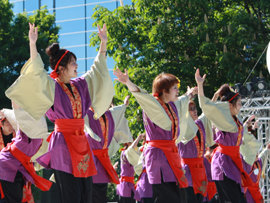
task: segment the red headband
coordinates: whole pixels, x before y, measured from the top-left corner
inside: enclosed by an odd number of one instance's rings
[[[50,77],[54,79],[58,77],[58,73],[56,71],[58,67],[59,64],[63,58],[69,51],[67,49],[65,52],[58,61],[54,69],[50,74]]]
[[[231,102],[235,97],[239,95],[239,93],[237,93],[227,102]]]
[[[7,120],[6,119],[6,117],[4,117],[4,118],[0,120],[0,122]]]

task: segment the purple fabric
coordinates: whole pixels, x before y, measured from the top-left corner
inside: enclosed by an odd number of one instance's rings
[[[162,172],[164,182],[177,182],[176,178],[169,164],[165,155],[162,150],[157,148],[148,146],[146,150],[145,151],[145,157],[146,169],[148,176],[148,177],[150,184],[161,184],[161,174]],[[167,131],[156,125],[149,119],[145,112],[143,112],[144,128],[145,126],[146,134],[146,139],[147,141],[156,140],[172,140],[173,135],[172,134],[172,130],[168,131]],[[178,114],[175,104],[173,102],[169,102],[173,110],[177,116],[179,121],[179,119]],[[177,126],[179,130],[178,133],[177,138],[179,135],[180,130],[179,127],[179,122],[178,122]]]
[[[230,157],[219,152],[217,152],[213,155],[212,160],[211,169],[212,179],[215,180],[223,180],[223,173],[229,178],[233,180],[241,185],[241,175],[239,170]],[[214,133],[214,141],[217,143],[227,146],[236,146],[238,134],[238,132],[234,133],[220,131],[220,130],[216,129],[216,133]],[[243,130],[241,131],[242,135],[243,135]],[[241,141],[240,146],[242,143],[242,138]]]
[[[179,155],[180,153],[181,158],[196,158],[198,157],[198,153],[194,139],[192,139],[187,144],[183,144],[181,141],[178,145]],[[188,182],[188,186],[193,187],[192,179],[190,170],[188,165],[182,163],[182,168],[186,171],[185,174],[186,177]],[[201,120],[199,120],[199,119],[195,121],[196,124],[201,127],[203,134],[203,141],[205,144],[205,129],[203,124]],[[204,156],[205,150],[205,146],[204,144],[203,154]],[[197,136],[196,134],[195,136]]]
[[[256,203],[251,195],[249,191],[249,189],[247,189],[246,194],[245,193],[246,197],[247,203]],[[257,175],[255,175],[253,171],[252,171],[250,175],[250,176],[254,183],[256,183],[257,179]],[[262,161],[259,157],[258,161],[255,162],[258,162],[261,168],[262,168]],[[248,172],[249,174],[251,170],[250,168],[250,171]],[[249,167],[251,168],[251,166]]]
[[[71,158],[69,153],[68,148],[63,135],[61,132],[53,132],[49,143],[48,152],[36,159],[38,163],[42,165],[45,169],[54,169],[68,173],[72,174],[72,167]],[[71,103],[67,95],[58,83],[55,81],[56,84],[55,89],[55,96],[53,108],[49,109],[46,114],[49,119],[53,122],[57,119],[73,119],[73,112],[72,108]],[[89,93],[87,84],[84,78],[80,77],[70,81],[77,89],[81,97],[82,118],[84,118],[88,110],[91,105],[91,101]],[[89,143],[91,142],[90,137],[86,135]],[[89,167],[95,167],[94,165]]]
[[[0,153],[0,179],[5,181],[14,182],[14,181],[17,171],[19,171],[24,175],[26,179],[30,181],[34,184],[33,178],[31,177],[27,171],[19,161],[8,151],[3,151],[3,149]],[[38,150],[42,143],[42,139],[31,139],[26,136],[23,132],[19,130],[16,134],[16,137],[12,139],[12,140],[18,149],[26,155],[32,157]]]
[[[103,148],[104,142],[105,141],[104,138],[99,120],[96,120],[93,118],[94,114],[90,109],[87,113],[89,119],[89,123],[90,127],[96,135],[98,135],[101,139],[101,141],[99,142],[90,137],[91,142],[90,143],[92,150],[98,150]],[[107,183],[111,182],[107,173],[105,169],[101,163],[95,155],[94,158],[95,164],[97,168],[97,175],[93,176],[93,183]],[[114,135],[115,127],[114,121],[112,115],[110,111],[108,111],[104,113],[107,117],[109,122],[109,126],[108,141],[107,147],[109,146],[111,142]]]
[[[123,176],[134,177],[134,172],[135,174],[133,167],[128,161],[125,154],[125,152],[124,150],[121,154],[120,158],[121,162],[121,171],[120,176]],[[116,193],[121,196],[124,197],[131,197],[132,191],[135,195],[134,184],[128,182],[124,182],[120,181],[120,184],[117,185],[117,189]]]
[[[215,182],[212,180],[211,169],[211,164],[205,156],[204,158],[204,164],[206,171],[207,178],[208,182]]]
[[[139,201],[141,201],[141,198],[151,198],[153,197],[153,193],[152,186],[149,182],[147,173],[143,173],[140,178],[140,179],[137,183],[137,187],[135,191],[134,198],[135,199]],[[144,171],[145,167],[145,156],[142,161],[143,169]]]

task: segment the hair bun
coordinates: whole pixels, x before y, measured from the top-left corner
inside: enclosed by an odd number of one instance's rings
[[[53,56],[57,54],[57,53],[60,49],[60,47],[58,43],[54,43],[52,44],[46,48],[46,54],[49,56]]]
[[[221,86],[220,89],[219,96],[222,97],[228,95],[231,91],[231,89],[229,85],[227,84],[225,84]]]

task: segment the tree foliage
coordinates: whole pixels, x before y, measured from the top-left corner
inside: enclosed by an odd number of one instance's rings
[[[237,82],[243,82],[268,43],[270,36],[269,22],[270,6],[267,0],[258,1],[254,0],[172,0],[135,0],[133,5],[127,5],[119,7],[113,11],[101,6],[97,6],[92,17],[96,20],[94,26],[106,23],[109,35],[108,48],[108,55],[114,58],[118,67],[122,70],[127,69],[133,82],[150,92],[153,79],[162,72],[168,72],[177,76],[181,81],[181,93],[185,92],[187,85],[194,86],[195,82],[194,78],[195,68],[200,68],[202,74],[207,73],[205,88],[206,95],[211,97],[213,93],[221,84],[228,83],[233,84]],[[132,133],[136,135],[143,130],[140,108],[133,97],[130,106],[127,110],[127,115]],[[259,76],[260,71],[267,79],[269,75],[267,70],[265,58],[258,63],[254,75]],[[122,101],[129,91],[121,84],[116,83],[115,88],[117,97]],[[91,34],[90,46],[95,46],[100,43],[96,33]]]
[[[44,60],[44,66],[48,71],[49,63],[48,57],[45,53],[45,48],[51,43],[57,41],[58,37],[57,35],[60,28],[54,24],[55,16],[49,13],[45,6],[40,9],[36,11],[33,15],[29,15],[25,12],[19,14],[15,16],[12,10],[12,4],[10,4],[8,0],[0,0],[0,16],[1,20],[0,27],[0,91],[0,108],[6,107],[10,107],[10,101],[6,98],[4,93],[7,88],[12,84],[19,75],[21,69],[24,64],[29,58],[29,48],[28,31],[29,29],[28,22],[35,23],[39,31],[39,35],[37,43],[38,51]]]

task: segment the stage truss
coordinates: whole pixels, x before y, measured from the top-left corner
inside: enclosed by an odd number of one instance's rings
[[[268,93],[265,97],[261,97],[242,99],[242,107],[240,111],[240,114],[244,120],[250,116],[252,115],[256,115],[256,119],[258,119],[259,120],[257,132],[258,140],[260,140],[262,144],[262,147],[266,147],[266,143],[270,141],[269,136],[270,138],[270,97]],[[265,173],[265,179],[261,178],[260,183],[261,192],[264,198],[265,202],[266,203],[270,203],[270,177],[269,179],[270,172],[267,171],[270,170],[270,166],[269,161],[268,161]]]

